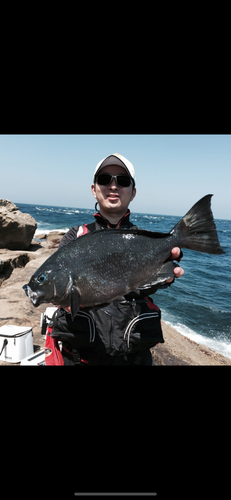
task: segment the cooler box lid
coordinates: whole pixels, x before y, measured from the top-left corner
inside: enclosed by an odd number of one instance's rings
[[[32,329],[31,327],[25,326],[6,325],[0,327],[0,337],[16,337],[24,335],[30,332]]]

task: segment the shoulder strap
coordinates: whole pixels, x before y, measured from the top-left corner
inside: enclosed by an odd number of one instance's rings
[[[88,232],[92,232],[98,229],[96,226],[98,224],[95,222],[89,224],[85,224],[78,226],[78,229],[76,234],[77,238],[80,236],[81,236],[88,233]],[[100,226],[99,228],[100,229]]]
[[[92,232],[96,230],[97,229],[96,224],[97,224],[96,222],[92,222],[92,223],[86,225],[86,226],[88,230],[88,232]]]

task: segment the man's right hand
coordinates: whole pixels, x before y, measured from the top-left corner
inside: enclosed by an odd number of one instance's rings
[[[71,307],[69,306],[65,307],[62,308],[66,311],[66,312],[71,313]]]

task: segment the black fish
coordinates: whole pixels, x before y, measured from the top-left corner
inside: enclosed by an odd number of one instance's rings
[[[219,242],[211,208],[211,195],[207,195],[197,202],[169,233],[161,233],[148,231],[140,229],[105,229],[86,234],[84,237],[80,237],[59,249],[44,262],[31,278],[29,284],[22,286],[26,293],[36,307],[44,302],[52,303],[64,307],[71,306],[72,319],[77,314],[79,306],[84,307],[91,307],[105,303],[109,303],[119,297],[139,288],[147,288],[174,276],[174,269],[177,265],[170,261],[165,262],[170,256],[172,247],[181,247],[212,254],[224,254]]]

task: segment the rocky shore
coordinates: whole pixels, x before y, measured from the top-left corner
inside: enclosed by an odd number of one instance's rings
[[[35,308],[22,289],[23,284],[28,283],[31,276],[40,266],[58,247],[59,242],[64,233],[57,231],[53,231],[47,235],[43,234],[34,239],[27,250],[20,250],[0,249],[0,326],[7,325],[28,326],[33,328],[33,340],[35,352],[43,348],[45,342],[41,334],[40,321],[41,313],[44,312],[48,304],[42,304],[39,308]],[[153,365],[231,365],[231,360],[212,350],[187,338],[168,325],[162,322],[163,333],[165,341],[165,344],[160,344],[151,350],[153,358]],[[4,361],[0,361],[0,365],[13,365]]]

